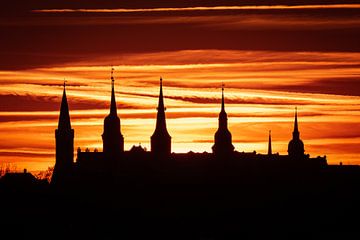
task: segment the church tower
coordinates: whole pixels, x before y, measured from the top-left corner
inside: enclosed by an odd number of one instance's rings
[[[106,158],[110,158],[114,160],[114,158],[118,157],[124,150],[124,139],[120,129],[120,119],[117,114],[117,109],[115,97],[114,83],[114,79],[113,74],[114,69],[112,67],[111,74],[111,83],[112,89],[111,96],[110,111],[109,115],[105,117],[104,122],[104,130],[102,135],[103,143],[103,151]]]
[[[228,156],[232,154],[234,150],[234,146],[232,144],[232,136],[229,130],[228,131],[227,117],[227,113],[225,112],[224,95],[224,88],[222,85],[222,95],[221,110],[219,116],[218,124],[219,124],[217,132],[215,134],[215,142],[212,148],[214,154],[218,157]]]
[[[160,91],[158,104],[157,111],[156,127],[154,132],[152,136],[151,137],[151,152],[157,157],[166,157],[170,155],[171,151],[171,137],[167,131],[165,113],[166,108],[164,106],[163,94],[162,85],[162,78],[160,78]]]
[[[65,178],[69,176],[73,165],[74,149],[74,131],[71,127],[69,109],[66,94],[66,87],[64,81],[64,86],[59,118],[58,127],[55,131],[56,147],[56,161],[52,178],[51,183],[57,183],[61,181]]]
[[[297,110],[297,108],[296,107],[295,110],[295,115],[294,130],[292,134],[293,136],[292,140],[289,142],[288,147],[288,155],[293,159],[300,159],[304,158],[304,145],[301,139],[300,138],[300,134],[298,130]]]

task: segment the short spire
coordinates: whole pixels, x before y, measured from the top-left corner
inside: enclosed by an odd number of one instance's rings
[[[269,130],[269,135],[268,150],[268,155],[272,155],[272,143],[271,134],[271,130]]]
[[[111,71],[111,83],[112,89],[111,98],[110,115],[112,115],[117,116],[117,109],[115,97],[114,82],[115,81],[114,78],[114,69],[112,66]]]

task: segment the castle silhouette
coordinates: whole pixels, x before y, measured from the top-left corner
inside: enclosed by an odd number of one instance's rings
[[[102,137],[103,145],[103,152],[95,151],[91,153],[88,149],[85,151],[77,150],[77,161],[74,163],[74,130],[71,126],[69,110],[66,94],[66,87],[64,81],[64,86],[59,118],[58,127],[55,131],[56,145],[56,161],[51,183],[59,183],[81,179],[85,180],[86,176],[94,176],[95,172],[97,174],[116,176],[119,175],[119,169],[129,168],[129,162],[137,163],[138,168],[151,164],[158,167],[163,168],[177,162],[183,162],[184,159],[196,165],[194,162],[203,160],[231,165],[238,163],[250,161],[254,163],[261,164],[265,162],[274,166],[314,166],[319,167],[327,165],[326,157],[321,157],[311,158],[309,154],[305,155],[304,145],[300,137],[300,133],[298,128],[297,109],[295,107],[295,115],[293,136],[288,145],[288,155],[272,154],[271,137],[271,130],[269,133],[268,154],[258,154],[254,151],[249,153],[236,151],[232,143],[232,135],[228,128],[228,119],[225,108],[224,85],[222,88],[221,109],[218,120],[218,128],[214,137],[214,144],[212,147],[212,153],[195,153],[191,152],[187,153],[172,153],[171,148],[171,137],[167,129],[166,124],[164,98],[162,84],[162,78],[160,78],[160,88],[157,111],[156,126],[154,132],[151,137],[151,150],[148,151],[140,146],[134,146],[128,151],[124,151],[124,138],[121,132],[121,126],[120,119],[117,113],[117,106],[115,96],[113,69],[111,71],[111,93],[110,110],[109,114],[105,117]]]
[[[121,132],[120,118],[117,114],[113,74],[111,74],[111,93],[110,112],[105,118],[102,136],[103,144],[103,152],[78,149],[76,160],[74,162],[74,131],[71,124],[65,84],[61,103],[58,127],[55,131],[56,145],[56,162],[51,183],[40,181],[27,172],[14,174],[8,173],[0,179],[0,200],[4,208],[2,212],[3,229],[13,229],[27,237],[35,230],[39,230],[39,236],[63,239],[75,238],[79,239],[106,238],[142,239],[147,238],[166,239],[307,239],[312,236],[318,239],[337,238],[342,239],[353,231],[360,237],[357,218],[360,214],[360,191],[360,167],[353,165],[328,165],[325,157],[312,158],[304,152],[304,145],[300,137],[297,112],[295,107],[294,128],[287,155],[273,154],[270,131],[267,155],[254,152],[239,152],[234,149],[231,133],[228,128],[224,91],[222,86],[221,108],[219,116],[218,128],[215,134],[211,153],[174,153],[171,149],[171,138],[166,126],[164,98],[161,78],[155,130],[151,137],[151,147],[150,152],[140,146],[134,146],[129,150],[124,150],[124,138]]]

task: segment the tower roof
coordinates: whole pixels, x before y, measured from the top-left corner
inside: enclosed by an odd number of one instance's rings
[[[159,133],[169,135],[167,131],[166,124],[165,112],[166,108],[165,109],[164,103],[162,85],[162,77],[160,77],[160,90],[158,104],[157,111],[156,128],[154,134],[157,133]]]
[[[224,84],[222,84],[222,93],[221,106],[221,110],[219,116],[219,128],[223,129],[227,129],[227,114],[225,110],[225,105],[224,88]]]
[[[293,135],[293,139],[299,139],[299,135],[300,135],[298,128],[298,124],[297,113],[297,107],[295,107],[295,115],[294,126]]]
[[[298,127],[297,112],[297,107],[295,107],[295,117],[294,128],[294,132],[298,132]]]
[[[221,110],[223,112],[225,112],[225,108],[224,97],[224,84],[222,84],[222,95]]]
[[[62,100],[60,109],[60,113],[58,125],[58,129],[63,129],[63,130],[67,129],[71,129],[71,125],[70,120],[69,109],[66,94],[66,81],[64,81],[64,85],[63,92]]]
[[[157,107],[158,112],[160,111],[164,112],[165,110],[163,98],[162,82],[162,77],[160,77],[160,91],[159,95],[158,108]]]
[[[117,116],[117,109],[115,97],[114,82],[115,81],[114,78],[113,74],[114,70],[114,68],[112,68],[111,71],[111,84],[112,88],[111,99],[110,111],[110,115],[115,116]]]

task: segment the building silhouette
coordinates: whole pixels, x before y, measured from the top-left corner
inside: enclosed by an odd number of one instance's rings
[[[212,153],[196,153],[192,152],[186,153],[171,153],[171,137],[167,130],[165,112],[164,98],[162,86],[162,78],[160,78],[160,86],[155,129],[151,139],[151,152],[140,146],[134,146],[128,151],[124,151],[124,139],[121,133],[120,119],[117,114],[117,106],[115,96],[113,68],[111,74],[111,92],[110,113],[104,118],[104,130],[102,135],[103,145],[103,151],[91,151],[87,148],[84,152],[78,147],[76,163],[73,155],[74,143],[74,131],[71,127],[69,111],[64,83],[63,97],[61,104],[58,128],[55,132],[56,142],[56,162],[51,183],[62,182],[84,181],[89,186],[90,179],[95,184],[99,184],[99,179],[106,179],[109,175],[116,179],[125,176],[139,177],[141,179],[150,174],[160,175],[164,174],[165,169],[168,174],[179,175],[179,169],[191,169],[191,175],[196,173],[200,176],[202,171],[210,167],[211,171],[217,171],[217,164],[225,163],[233,171],[252,165],[257,166],[268,166],[270,161],[273,167],[297,167],[301,165],[320,167],[327,165],[326,157],[311,158],[308,154],[304,156],[304,147],[298,128],[297,109],[295,109],[295,119],[293,137],[289,144],[288,155],[272,154],[271,131],[269,133],[268,151],[266,155],[254,152],[239,152],[234,149],[231,133],[228,128],[228,119],[225,107],[224,87],[222,86],[221,108],[218,120],[218,128],[214,136],[214,144],[212,148]],[[290,161],[292,160],[305,160],[303,161]]]
[[[60,108],[60,112],[58,124],[58,128],[55,130],[56,150],[56,158],[53,176],[52,177],[52,182],[56,182],[61,181],[68,176],[71,172],[73,167],[74,151],[74,129],[71,128],[71,124],[68,104],[66,94],[66,83],[64,82],[63,94]]]
[[[171,152],[171,137],[167,130],[166,123],[165,111],[166,109],[164,105],[163,93],[162,84],[162,79],[160,76],[160,89],[158,105],[157,110],[157,114],[155,131],[151,137],[151,151],[155,158],[162,159],[163,159],[170,156]]]
[[[293,136],[288,145],[288,154],[291,158],[296,160],[303,159],[304,157],[304,145],[301,139],[300,138],[300,133],[298,129],[297,109],[298,108],[295,108],[295,114],[294,129],[292,135]]]
[[[212,150],[215,156],[220,157],[226,156],[230,156],[233,152],[234,151],[234,147],[232,144],[232,136],[229,130],[228,129],[228,121],[227,114],[225,111],[224,89],[224,86],[222,86],[221,110],[219,114],[218,123],[218,129],[215,134],[214,139],[214,145],[212,146]]]
[[[124,151],[124,139],[122,133],[121,135],[121,130],[120,119],[117,114],[117,106],[115,97],[114,82],[115,82],[113,74],[113,68],[111,71],[111,94],[110,111],[109,115],[106,116],[104,120],[104,130],[102,135],[103,145],[103,151],[107,159],[114,159],[120,156]]]

